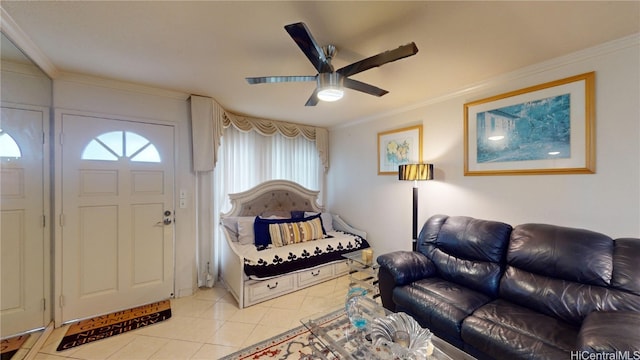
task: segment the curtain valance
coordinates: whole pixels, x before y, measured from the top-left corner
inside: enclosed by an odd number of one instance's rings
[[[217,154],[224,129],[233,126],[239,130],[246,132],[254,130],[263,135],[270,136],[279,133],[285,137],[294,138],[298,136],[303,136],[310,141],[314,141],[325,172],[329,169],[329,157],[328,130],[324,128],[297,124],[287,122],[239,116],[225,110],[213,99],[206,97],[191,95],[191,110],[194,171],[212,171],[217,161]]]

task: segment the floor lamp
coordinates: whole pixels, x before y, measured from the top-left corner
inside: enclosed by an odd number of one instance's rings
[[[418,232],[417,217],[418,219],[418,181],[427,180],[433,180],[433,164],[406,164],[399,166],[399,180],[406,181],[414,181],[413,192],[413,225],[412,235],[413,237],[412,248],[415,252],[417,246]]]

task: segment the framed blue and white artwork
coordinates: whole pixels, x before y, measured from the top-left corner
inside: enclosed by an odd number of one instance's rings
[[[595,72],[583,74],[511,92],[471,102],[464,105],[464,174],[469,176],[478,175],[580,174],[595,173],[595,159],[594,92]]]

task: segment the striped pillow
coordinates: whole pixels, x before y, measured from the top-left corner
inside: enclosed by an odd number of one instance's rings
[[[269,231],[271,239],[271,243],[276,247],[280,247],[292,244],[314,240],[324,238],[321,219],[317,217],[312,220],[304,221],[300,222],[284,223],[269,224]]]

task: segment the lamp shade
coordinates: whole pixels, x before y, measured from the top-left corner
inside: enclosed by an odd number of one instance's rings
[[[433,164],[406,164],[404,165],[400,165],[398,173],[399,177],[399,180],[411,181],[420,180],[433,180]]]

